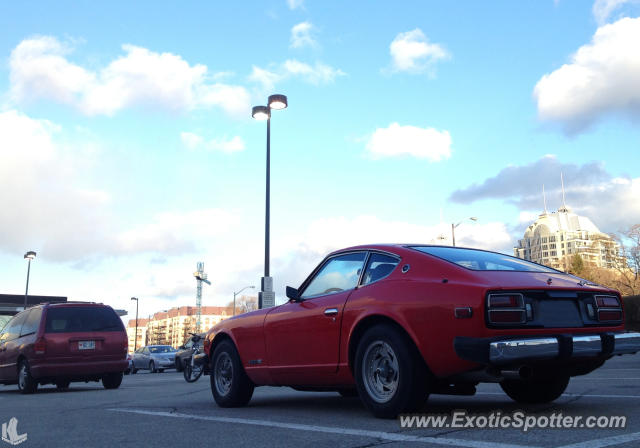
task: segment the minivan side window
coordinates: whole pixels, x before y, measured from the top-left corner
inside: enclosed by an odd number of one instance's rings
[[[30,310],[30,311],[22,327],[20,334],[21,337],[24,336],[36,333],[38,330],[42,313],[42,308],[34,308]]]
[[[15,316],[6,326],[3,334],[2,342],[10,341],[19,337],[22,326],[28,314],[28,311],[26,312],[23,311]]]

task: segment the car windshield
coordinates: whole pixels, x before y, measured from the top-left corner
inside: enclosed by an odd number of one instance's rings
[[[152,353],[171,353],[176,351],[177,350],[170,346],[152,346],[154,347],[149,347],[149,351]]]
[[[552,273],[562,273],[551,268],[507,255],[479,250],[450,247],[432,246],[413,246],[412,248],[417,250],[443,259],[468,269],[480,271],[522,271]]]

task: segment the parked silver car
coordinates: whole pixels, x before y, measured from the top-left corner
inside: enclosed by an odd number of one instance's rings
[[[167,345],[151,345],[142,347],[135,351],[133,355],[133,364],[132,373],[134,374],[139,370],[150,370],[151,373],[162,372],[166,369],[175,368],[175,355],[176,349]]]

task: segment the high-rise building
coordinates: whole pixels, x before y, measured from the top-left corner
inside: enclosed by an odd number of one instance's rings
[[[575,255],[580,255],[585,266],[607,268],[626,267],[625,259],[620,255],[620,245],[608,235],[601,232],[589,218],[575,214],[572,210],[564,204],[556,212],[548,213],[545,206],[545,210],[534,223],[528,226],[522,239],[518,241],[518,246],[514,248],[514,255],[520,258],[542,264],[563,271],[568,271]]]

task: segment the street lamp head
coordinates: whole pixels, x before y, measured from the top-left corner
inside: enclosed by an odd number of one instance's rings
[[[477,221],[479,219],[476,217],[470,217],[469,219],[473,221]]]
[[[138,301],[138,298],[135,297],[131,297],[131,301],[132,300]]]
[[[35,258],[36,256],[36,252],[32,251],[28,251],[24,256],[24,259],[27,259],[31,260]]]
[[[252,117],[255,119],[263,121],[268,119],[270,114],[269,109],[267,106],[254,106],[252,109]]]
[[[269,108],[278,110],[285,109],[288,105],[287,97],[285,95],[279,94],[273,94],[275,95],[270,95],[268,98],[268,106]]]

